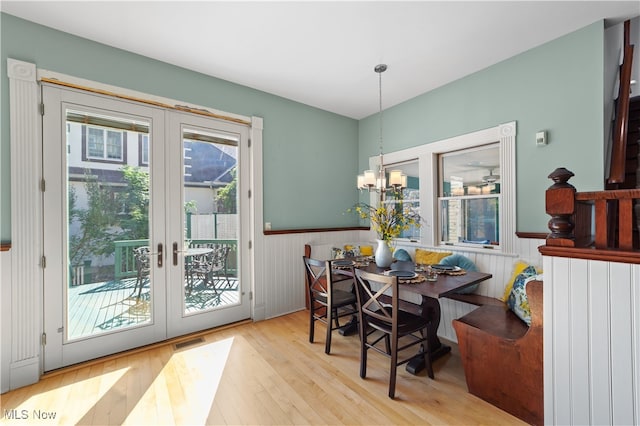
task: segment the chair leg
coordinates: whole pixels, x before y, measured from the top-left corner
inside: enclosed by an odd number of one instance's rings
[[[138,275],[136,283],[136,285],[138,288],[137,300],[138,299],[142,298],[141,297],[142,290],[144,286],[144,278],[145,278],[142,273],[142,271],[138,271]],[[134,292],[135,294],[135,290],[134,288]]]
[[[190,295],[192,290],[193,275],[192,275],[191,271],[188,271],[185,273],[187,285],[187,294]]]
[[[213,272],[209,272],[206,274],[206,278],[207,284],[204,286],[210,285],[214,291],[215,295],[219,295],[218,289],[215,284],[215,281]]]
[[[140,277],[139,281],[139,285],[137,298],[140,299],[141,297],[142,287],[143,289],[144,283],[144,278],[142,277]]]
[[[226,263],[225,262],[224,270],[224,274],[226,282],[226,288],[231,288],[231,282],[228,275]]]
[[[393,339],[391,346],[391,358],[390,367],[389,390],[389,396],[392,400],[395,396],[395,390],[397,371],[397,350],[398,344],[397,339]]]
[[[427,335],[428,331],[424,328],[421,332],[422,336],[425,340],[422,344],[422,350],[424,354],[425,364],[429,378],[434,379],[434,375],[433,368],[430,355],[429,354],[430,352],[428,344]]]
[[[138,272],[136,279],[136,280],[133,291],[132,292],[129,297],[131,297],[136,294],[136,289],[137,291],[140,281],[140,275]]]
[[[360,340],[361,344],[360,357],[360,378],[366,378],[367,362],[367,335],[366,326],[360,326]]]
[[[310,321],[309,338],[309,342],[313,344],[314,338],[314,333],[315,313],[314,306],[315,302],[311,299],[310,306]]]
[[[336,322],[337,320],[337,314],[334,309],[330,309],[328,306],[326,309],[327,320],[326,324],[327,324],[326,332],[325,349],[325,353],[328,354],[330,353],[331,342],[332,332],[332,323],[333,315],[336,314],[335,317]]]
[[[338,315],[337,309],[333,311],[333,314],[335,326],[334,328],[336,329],[340,328],[339,316]]]

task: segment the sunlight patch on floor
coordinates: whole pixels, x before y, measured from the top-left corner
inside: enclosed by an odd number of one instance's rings
[[[96,401],[104,397],[106,393],[128,373],[129,366],[83,379],[75,376],[70,383],[64,385],[65,375],[61,378],[62,384],[53,388],[34,394],[16,407],[11,407],[12,413],[7,413],[8,408],[3,406],[2,419],[2,424],[76,424],[92,410]],[[74,401],[74,409],[70,411],[60,411],[55,407],[51,407],[50,395],[58,396],[64,392],[68,393],[67,398]]]
[[[212,404],[214,400],[234,341],[233,337],[227,339],[185,348],[174,352],[170,359],[165,365],[125,420],[124,424],[137,425],[154,417],[159,419],[174,418],[178,424],[205,424]],[[156,412],[150,416],[149,410]]]

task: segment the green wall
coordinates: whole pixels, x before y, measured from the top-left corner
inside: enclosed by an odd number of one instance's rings
[[[348,226],[358,223],[355,219],[341,213],[353,204],[356,194],[353,183],[357,172],[357,121],[266,93],[201,74],[51,29],[2,13],[0,17],[1,84],[0,147],[0,237],[3,242],[11,241],[10,202],[10,150],[8,82],[6,63],[8,58],[34,63],[40,68],[224,111],[247,116],[259,116],[264,118],[263,146],[264,154],[263,174],[264,202],[264,220],[272,223],[272,229]],[[303,203],[312,189],[315,199],[321,200],[325,206],[336,206],[330,211],[323,211],[310,203]]]
[[[10,168],[7,57],[34,63],[40,68],[233,113],[264,118],[264,156],[263,160],[264,222],[271,222],[274,229],[337,227],[358,224],[356,217],[342,213],[358,199],[354,186],[356,173],[368,167],[368,157],[377,154],[379,129],[376,115],[357,121],[265,93],[60,32],[1,13],[0,157],[0,236],[3,242],[10,242]],[[603,163],[603,21],[589,26],[387,110],[384,116],[384,149],[388,151],[412,147],[516,120],[517,128],[517,230],[525,232],[547,232],[547,218],[544,208],[544,191],[551,183],[546,176],[557,167],[567,167],[577,175],[570,181],[581,191],[602,189]],[[535,132],[547,129],[549,146],[535,146]],[[393,73],[394,64],[390,64],[386,75]]]
[[[548,232],[544,198],[545,189],[553,183],[546,176],[558,167],[565,167],[574,172],[571,182],[580,191],[603,190],[603,80],[604,26],[602,21],[511,58],[474,74],[417,97],[384,112],[384,150],[391,151],[412,147],[487,128],[511,121],[517,121],[517,230],[523,232]],[[366,168],[369,157],[378,154],[378,117],[374,115],[359,122],[359,170]],[[547,129],[549,144],[543,147],[535,146],[535,132]],[[394,73],[392,63],[385,75]]]

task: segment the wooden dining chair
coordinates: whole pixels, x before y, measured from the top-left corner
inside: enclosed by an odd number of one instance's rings
[[[314,332],[316,320],[326,324],[325,354],[330,353],[332,331],[341,328],[339,321],[340,317],[348,316],[353,317],[357,312],[357,303],[355,294],[351,291],[336,288],[334,284],[335,275],[347,276],[339,271],[332,268],[332,261],[322,261],[303,256],[310,303],[310,319],[309,342],[314,343]],[[343,278],[340,282],[346,282]],[[353,282],[353,278],[348,281]]]
[[[429,353],[427,328],[429,321],[421,316],[400,309],[398,276],[391,276],[372,273],[356,268],[356,293],[359,311],[361,349],[360,378],[366,378],[368,349],[372,349],[390,358],[389,398],[395,398],[395,392],[397,367],[408,362],[416,356],[415,352],[405,358],[399,359],[399,352],[421,345],[419,354],[423,356],[428,375],[433,380],[434,374]],[[380,344],[384,341],[384,347]]]

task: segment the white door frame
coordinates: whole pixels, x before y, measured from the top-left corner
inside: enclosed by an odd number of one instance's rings
[[[42,178],[41,165],[41,122],[38,107],[41,101],[38,82],[44,78],[126,95],[170,105],[185,105],[185,102],[154,96],[37,68],[35,64],[8,58],[7,63],[7,73],[9,80],[12,195],[11,200],[12,221],[11,280],[2,280],[2,299],[10,301],[10,306],[5,305],[3,313],[2,340],[1,390],[5,391],[37,382],[42,373],[43,297],[41,218],[41,202],[40,183]],[[252,283],[252,319],[257,320],[265,319],[264,282],[263,278],[264,257],[260,249],[263,245],[262,137],[263,121],[261,117],[249,117],[227,113],[196,105],[189,105],[194,110],[204,110],[250,123],[252,184],[251,209],[253,213],[251,232],[252,249],[250,278]]]

